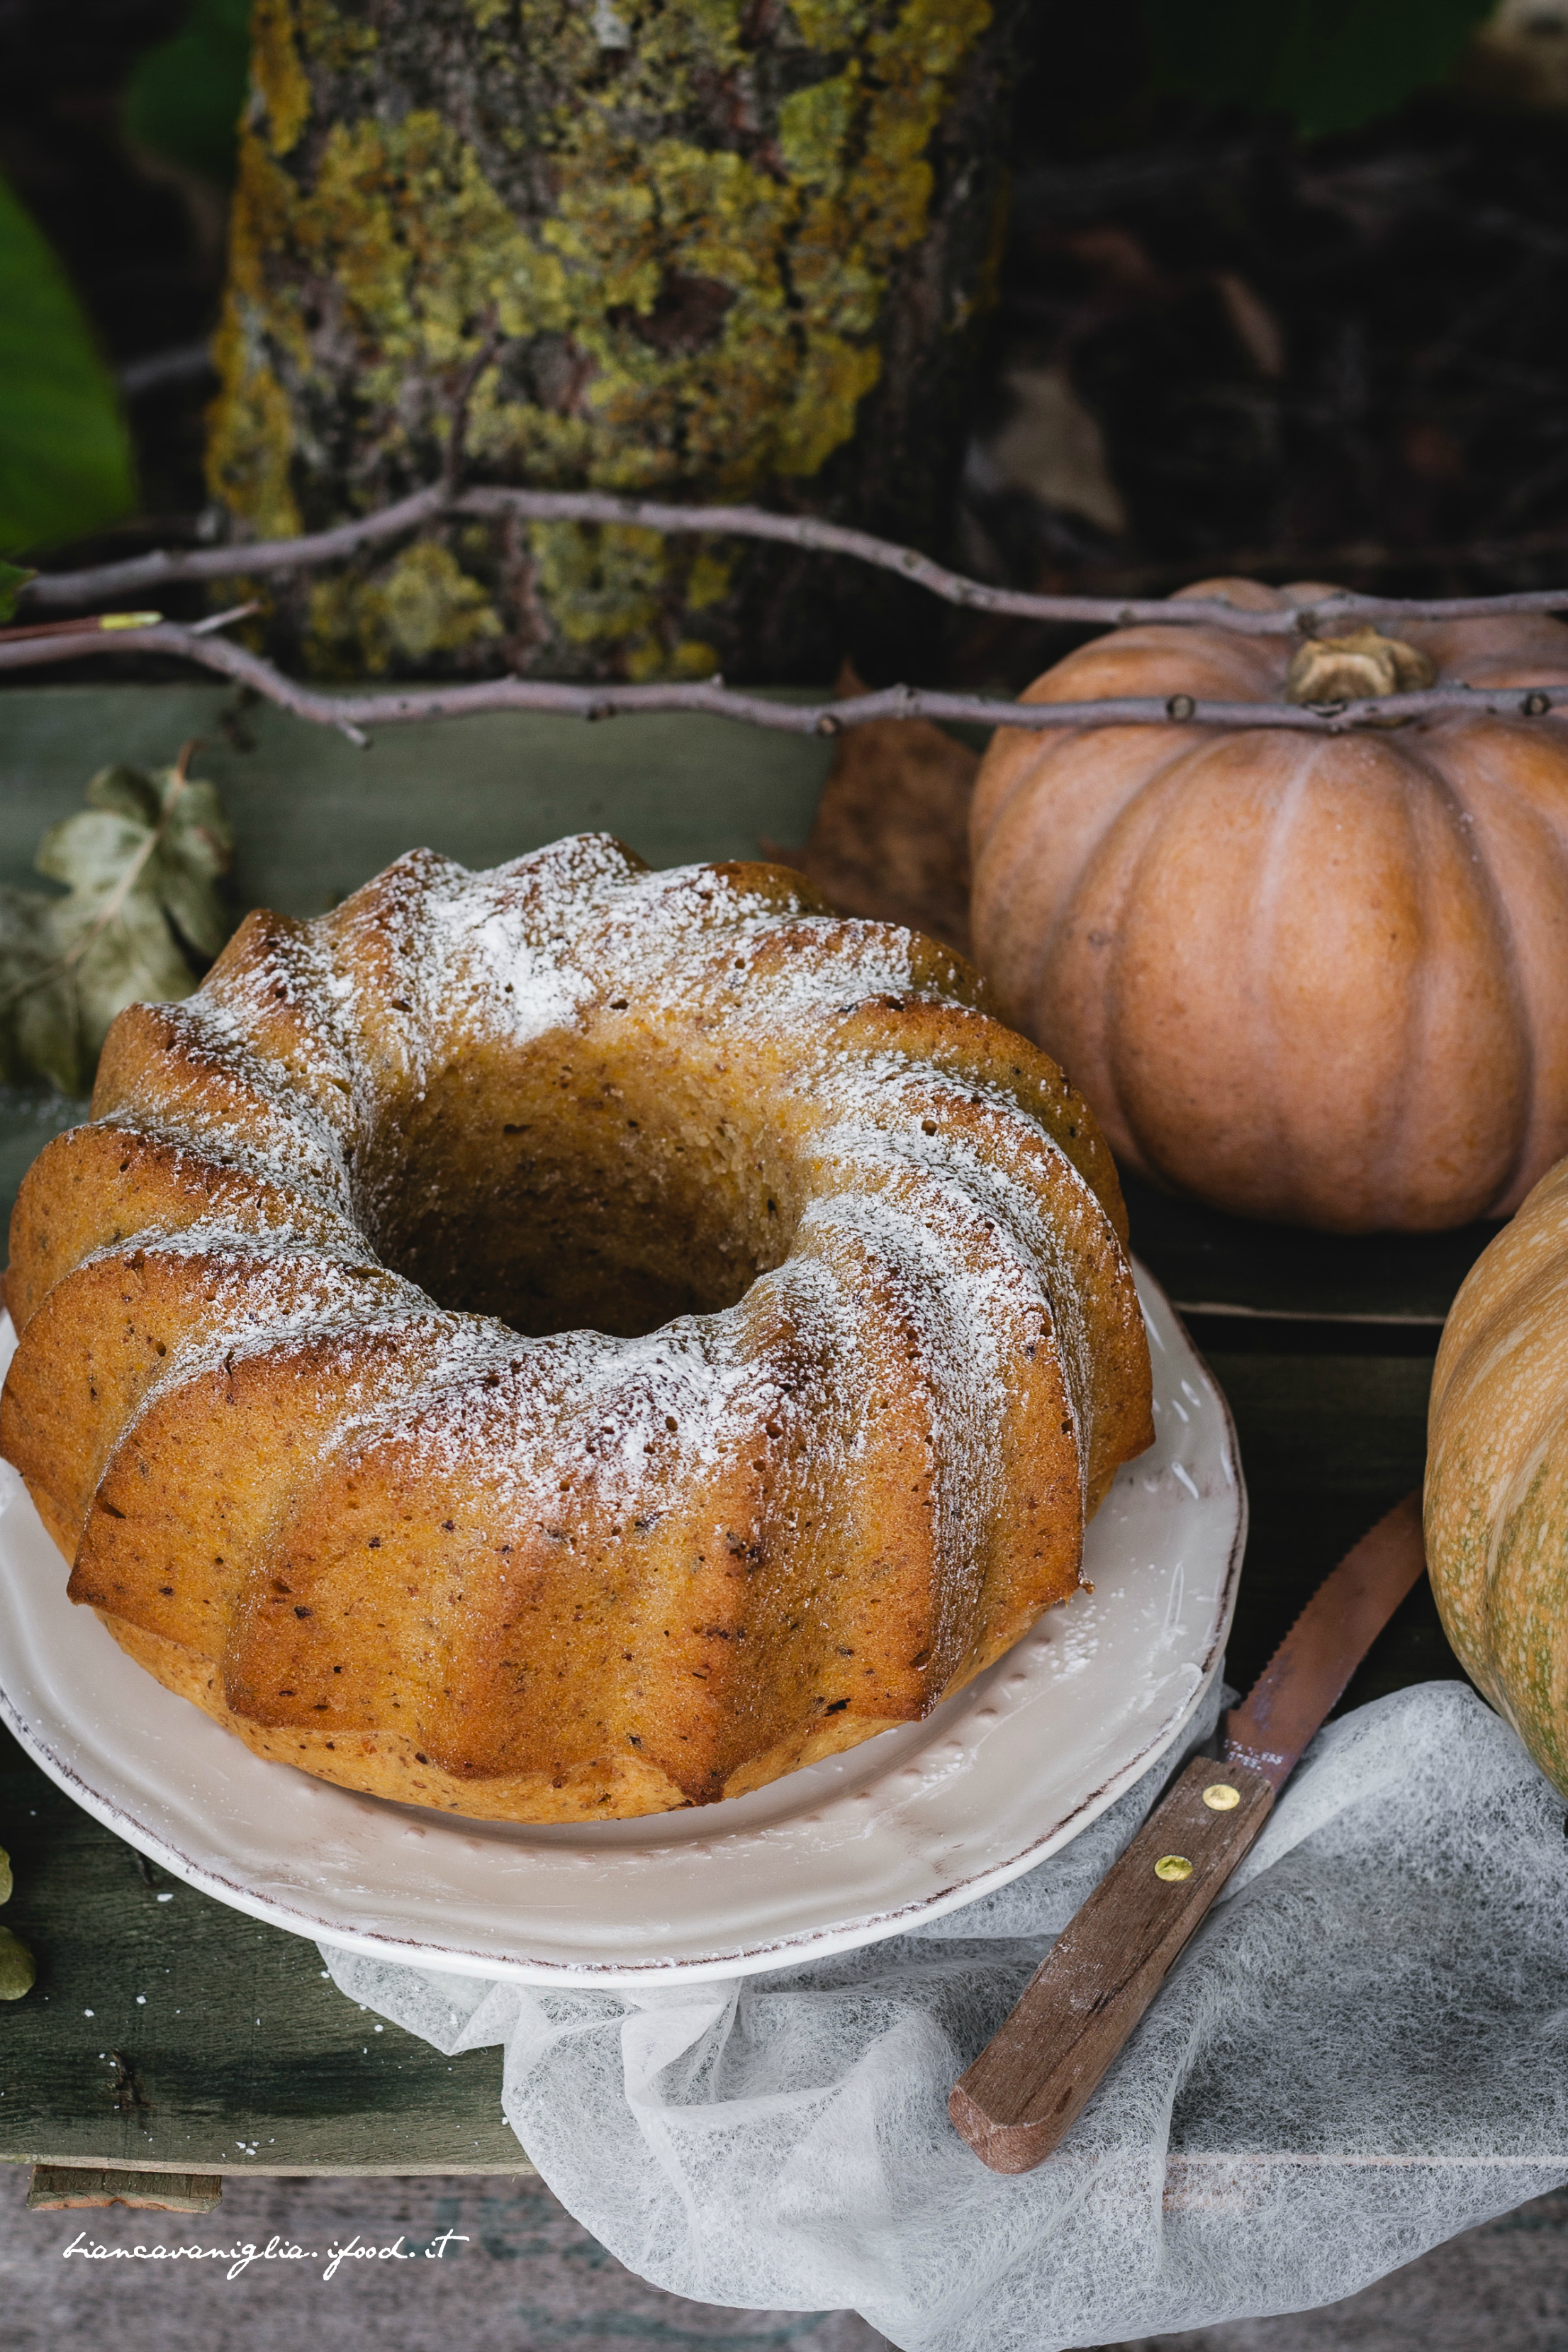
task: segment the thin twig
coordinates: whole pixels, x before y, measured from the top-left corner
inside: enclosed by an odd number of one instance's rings
[[[37,574],[18,593],[37,604],[68,605],[174,583],[256,576],[314,567],[455,513],[489,519],[510,514],[532,522],[576,522],[755,539],[858,560],[907,579],[951,604],[986,614],[1041,621],[1117,627],[1151,622],[1184,626],[1220,625],[1231,632],[1261,636],[1316,636],[1347,622],[1440,620],[1568,610],[1568,588],[1528,590],[1496,595],[1443,599],[1389,598],[1346,591],[1325,596],[1308,607],[1248,612],[1219,600],[1045,595],[993,586],[945,568],[913,549],[816,518],[778,514],[746,506],[689,507],[596,492],[478,488],[454,494],[443,479],[385,509],[329,530],[290,539],[146,555],[70,573]]]
[[[754,538],[853,558],[903,577],[952,604],[987,614],[1051,622],[1119,627],[1148,623],[1221,626],[1230,632],[1258,635],[1319,637],[1342,622],[1454,618],[1568,609],[1568,589],[1523,591],[1497,596],[1438,600],[1388,599],[1345,590],[1319,599],[1310,606],[1248,612],[1220,599],[1099,597],[1071,594],[1041,594],[996,587],[949,570],[912,549],[816,518],[784,516],[744,506],[690,508],[597,493],[542,491],[479,487],[463,492],[453,510],[483,518],[510,512],[537,521],[584,521],[677,532],[699,531]]]
[[[216,633],[241,619],[250,616],[262,609],[261,604],[256,599],[208,615],[190,625],[192,635],[203,636]]]
[[[1457,685],[1332,705],[1205,701],[1184,696],[1056,703],[1018,703],[989,697],[896,687],[827,703],[792,703],[727,687],[721,680],[624,685],[580,685],[504,677],[468,684],[343,695],[325,692],[291,679],[264,659],[220,637],[167,623],[119,636],[65,636],[0,646],[0,671],[111,652],[163,652],[186,658],[247,687],[299,719],[339,729],[363,748],[367,728],[503,710],[542,712],[595,720],[625,714],[679,711],[744,720],[775,731],[830,736],[875,720],[916,719],[1027,730],[1119,724],[1282,730],[1325,736],[1445,714],[1483,714],[1538,720],[1568,703],[1568,686],[1481,690]]]
[[[175,551],[160,551],[75,572],[36,575],[18,593],[45,605],[68,605],[174,582],[201,582],[306,568],[353,554],[363,547],[437,519],[450,501],[446,485],[438,482],[359,520],[294,539]]]
[[[106,631],[114,632],[142,629],[160,623],[163,616],[156,612],[95,614],[68,620],[0,627],[0,644]]]

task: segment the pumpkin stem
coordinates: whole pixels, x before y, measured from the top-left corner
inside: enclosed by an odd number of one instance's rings
[[[1342,637],[1308,640],[1298,648],[1290,662],[1285,683],[1286,698],[1298,705],[1345,702],[1370,697],[1417,690],[1432,684],[1436,673],[1434,662],[1423,652],[1397,639],[1383,635],[1372,625],[1365,625]]]

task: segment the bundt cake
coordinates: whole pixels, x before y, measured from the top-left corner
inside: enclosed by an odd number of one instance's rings
[[[1077,1586],[1084,1525],[1120,1465],[1151,1440],[1149,1362],[1113,1167],[1089,1113],[1051,1061],[985,1013],[976,975],[946,950],[901,929],[836,918],[786,869],[737,863],[654,873],[607,836],[582,835],[484,874],[415,851],[318,921],[254,913],[189,1001],[130,1007],[110,1033],[89,1123],[52,1141],[27,1175],[12,1221],[8,1301],[20,1339],[0,1406],[0,1443],[72,1568],[68,1589],[149,1671],[268,1756],[352,1788],[468,1815],[531,1822],[641,1814],[735,1794],[931,1709]]]

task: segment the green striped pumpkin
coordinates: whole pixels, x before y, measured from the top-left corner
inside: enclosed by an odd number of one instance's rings
[[[1428,1570],[1448,1638],[1466,1670],[1518,1732],[1542,1770],[1568,1796],[1568,1158],[1550,1170],[1473,1267],[1455,1301],[1439,1346],[1430,1402],[1425,1515]]]

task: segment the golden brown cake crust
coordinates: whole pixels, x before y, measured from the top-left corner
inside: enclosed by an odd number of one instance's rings
[[[89,1126],[56,1139],[28,1172],[13,1221],[9,1299],[21,1340],[0,1404],[0,1451],[20,1469],[85,1602],[143,1665],[264,1753],[350,1787],[481,1817],[536,1821],[637,1814],[731,1796],[928,1711],[1077,1587],[1084,1524],[1121,1464],[1151,1440],[1148,1358],[1113,1168],[1090,1116],[1050,1060],[987,1015],[976,975],[946,950],[896,928],[837,919],[784,868],[736,865],[650,873],[613,841],[589,835],[482,875],[416,852],[316,924],[251,917],[195,999],[123,1013],[106,1045]]]

